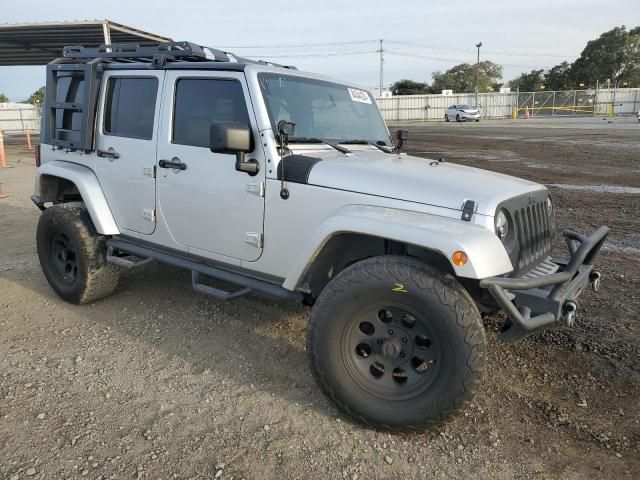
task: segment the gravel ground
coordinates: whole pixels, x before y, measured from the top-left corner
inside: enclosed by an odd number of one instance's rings
[[[0,170],[0,181],[9,196],[0,202],[0,478],[31,478],[320,478],[368,479],[405,478],[567,478],[640,478],[640,245],[640,198],[633,188],[640,187],[640,127],[630,119],[616,119],[612,124],[598,118],[580,122],[574,119],[411,125],[407,150],[422,156],[477,166],[555,185],[580,185],[585,189],[552,187],[560,228],[569,227],[588,232],[605,223],[613,229],[598,262],[605,275],[600,293],[584,292],[575,329],[559,327],[510,346],[496,339],[500,318],[486,318],[489,342],[488,370],[479,393],[464,413],[436,430],[422,434],[393,435],[366,429],[341,416],[315,387],[307,366],[304,343],[308,309],[255,296],[224,304],[192,292],[186,272],[155,265],[124,275],[115,295],[94,304],[74,307],[59,300],[46,283],[36,258],[34,234],[39,212],[30,202],[35,169],[31,153],[17,146],[8,147],[9,168]],[[602,185],[632,188],[603,190]]]

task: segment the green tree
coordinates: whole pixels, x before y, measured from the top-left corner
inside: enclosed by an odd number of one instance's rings
[[[392,95],[411,95],[424,94],[429,93],[429,88],[427,83],[417,82],[412,80],[404,79],[394,83],[391,87]]]
[[[443,90],[448,89],[458,93],[467,93],[474,92],[477,85],[479,91],[486,91],[496,88],[498,80],[502,77],[502,66],[489,61],[484,61],[477,64],[469,64],[465,63],[457,65],[444,72],[434,72],[432,75],[433,81],[431,87],[431,91],[435,93],[439,93]]]
[[[6,94],[0,93],[0,103],[4,103],[9,102],[9,98],[5,95]]]
[[[604,33],[594,40],[589,41],[579,57],[572,65],[570,74],[574,83],[583,82],[594,86],[597,80],[601,83],[609,80],[613,83],[622,83],[626,81],[631,86],[640,85],[640,26],[627,31],[626,26],[614,28]]]
[[[541,86],[544,85],[544,69],[537,70],[533,69],[530,73],[523,73],[509,82],[509,86],[513,89],[519,88],[520,91],[534,91],[540,89]]]
[[[31,95],[27,101],[27,103],[36,104],[42,104],[42,103],[44,99],[45,91],[45,87],[43,86],[37,90]]]
[[[571,66],[572,65],[565,61],[560,64],[553,67],[545,74],[544,81],[546,88],[556,90],[565,90],[580,86],[580,81],[575,86],[570,74]]]

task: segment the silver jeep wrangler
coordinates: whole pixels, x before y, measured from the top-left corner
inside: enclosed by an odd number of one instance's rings
[[[501,336],[512,342],[559,321],[572,325],[578,295],[589,282],[597,291],[601,276],[592,263],[609,230],[603,226],[588,237],[569,231],[564,232],[570,255],[566,262],[549,258],[554,239],[554,207],[546,187],[513,177],[445,162],[408,156],[400,151],[407,131],[390,136],[372,96],[363,89],[281,65],[253,61],[184,41],[153,46],[107,45],[98,48],[66,47],[63,56],[48,66],[40,158],[33,201],[42,211],[37,230],[38,255],[46,278],[57,295],[72,303],[92,302],[114,292],[121,269],[133,269],[154,261],[190,270],[194,290],[226,301],[252,292],[301,301],[312,307],[306,341],[311,368],[320,387],[343,412],[363,423],[388,430],[426,429],[462,408],[480,382],[486,362],[486,340],[480,312],[504,311],[507,317]]]

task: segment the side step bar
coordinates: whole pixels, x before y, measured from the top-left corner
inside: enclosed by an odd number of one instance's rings
[[[107,243],[107,262],[129,269],[138,267],[154,261],[188,270],[192,272],[192,285],[194,290],[217,299],[230,300],[254,292],[286,300],[301,300],[302,296],[300,293],[287,290],[280,286],[237,273],[211,266],[188,259],[121,240],[109,239]],[[229,292],[200,283],[200,275],[212,278],[243,287],[239,291]],[[139,262],[116,256],[116,253],[122,253],[141,258]]]

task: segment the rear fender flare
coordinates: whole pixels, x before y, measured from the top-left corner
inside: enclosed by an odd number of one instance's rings
[[[120,232],[103,190],[95,173],[88,167],[74,163],[55,160],[48,162],[39,167],[36,176],[34,194],[43,203],[56,200],[58,179],[65,179],[71,182],[76,186],[89,213],[97,232],[104,235],[116,235]]]

